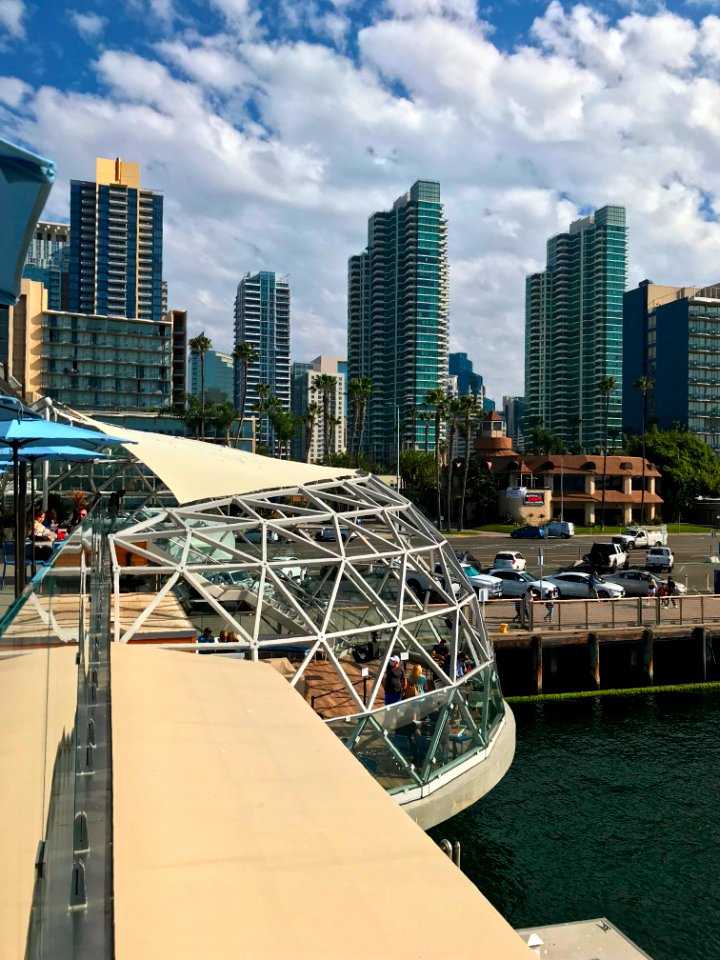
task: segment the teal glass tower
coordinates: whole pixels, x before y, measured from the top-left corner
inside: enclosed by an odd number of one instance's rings
[[[627,274],[627,242],[625,208],[618,206],[605,206],[590,215],[571,224],[569,231],[553,237],[547,242],[547,270],[528,276],[526,283],[525,406],[526,450],[531,448],[530,430],[538,424],[560,437],[571,451],[596,452],[622,433],[622,333],[623,299]],[[610,394],[606,433],[605,399],[598,388],[603,377],[616,378],[616,389]]]
[[[348,381],[367,375],[373,382],[373,393],[368,402],[362,449],[373,460],[386,465],[395,464],[400,423],[400,447],[419,449],[424,442],[424,426],[410,412],[421,408],[429,390],[446,387],[448,368],[448,295],[447,228],[438,182],[419,180],[394,203],[392,210],[374,213],[369,220],[367,250],[349,260],[348,293]],[[434,423],[430,430],[430,444],[434,444]]]

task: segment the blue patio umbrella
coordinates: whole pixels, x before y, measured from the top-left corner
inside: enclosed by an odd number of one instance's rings
[[[100,452],[66,445],[60,445],[56,447],[44,447],[31,445],[20,450],[18,456],[20,462],[29,463],[31,479],[31,508],[34,512],[35,492],[34,466],[37,461],[50,462],[83,462],[107,459],[107,455]],[[0,447],[0,467],[12,464],[13,450],[9,447]],[[31,553],[31,568],[33,577],[36,571],[35,548],[35,540],[33,535]],[[16,562],[16,578],[18,565]]]
[[[20,280],[26,254],[34,231],[56,176],[56,168],[53,162],[0,139],[0,253],[0,305],[14,305],[20,292]]]
[[[21,451],[26,453],[32,449],[65,446],[76,446],[87,451],[129,442],[98,431],[75,427],[62,423],[26,416],[24,406],[18,401],[8,397],[2,397],[0,407],[5,413],[14,412],[14,416],[0,421],[0,444],[12,449],[15,513],[15,543],[16,559],[21,556],[24,543],[23,518],[19,509],[20,497],[19,468]],[[16,595],[23,591],[25,570],[22,564],[16,565]]]

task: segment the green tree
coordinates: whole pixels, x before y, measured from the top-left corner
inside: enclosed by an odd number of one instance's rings
[[[463,396],[461,400],[461,415],[460,430],[465,442],[465,451],[458,523],[458,530],[462,531],[464,527],[465,509],[469,469],[472,451],[472,439],[473,427],[479,412],[477,399],[473,396]]]
[[[647,429],[648,419],[648,397],[654,387],[655,383],[654,379],[646,374],[634,380],[634,387],[642,393],[642,433],[641,435],[643,447],[642,452],[642,476],[641,499],[640,522],[645,523],[645,517],[646,454],[644,440]]]
[[[407,449],[400,454],[400,471],[403,484],[403,492],[412,502],[427,509],[432,504],[432,497],[435,487],[435,465],[433,453]]]
[[[276,457],[281,459],[284,453],[287,457],[287,446],[292,440],[297,427],[297,422],[294,416],[290,413],[284,410],[278,403],[272,406],[269,414],[272,425],[276,443]]]
[[[453,466],[454,448],[459,418],[462,412],[461,400],[454,398],[448,398],[446,410],[448,435],[447,446],[446,471],[446,524],[448,530],[452,529],[452,482],[454,473]]]
[[[561,454],[565,452],[565,445],[562,439],[543,426],[542,422],[538,421],[532,424],[530,431],[530,452],[539,455],[546,455]]]
[[[411,428],[411,449],[417,449],[416,439],[417,431],[417,424],[420,412],[416,406],[410,406],[406,412],[406,423],[409,419]]]
[[[331,402],[336,390],[337,377],[329,374],[320,374],[312,378],[312,387],[319,394],[321,402],[322,418],[323,453],[323,462],[328,465],[331,452]]]
[[[425,453],[429,452],[429,435],[430,425],[433,419],[431,412],[420,412],[418,415],[418,420],[423,424],[424,432],[424,451]]]
[[[605,530],[606,475],[607,467],[609,423],[609,412],[610,398],[612,394],[617,388],[617,377],[610,375],[601,378],[597,388],[604,402],[604,441],[602,501],[601,504],[601,529]]]
[[[275,399],[272,395],[272,391],[270,386],[266,384],[258,384],[257,389],[258,399],[252,408],[258,419],[258,442],[261,438],[263,433],[263,427],[265,418],[271,410],[274,404]],[[270,431],[268,427],[268,443],[267,452],[271,453]]]
[[[320,413],[320,407],[318,403],[314,401],[309,401],[303,421],[305,428],[305,445],[304,456],[306,464],[310,462],[311,447],[314,430]]]
[[[720,462],[712,448],[695,435],[680,429],[664,430],[651,429],[644,437],[633,436],[628,439],[627,452],[632,455],[640,455],[642,450],[646,451],[647,459],[655,465],[661,474],[661,490],[666,508],[663,512],[666,519],[679,519],[688,506],[699,496],[718,496],[720,492]]]
[[[348,385],[348,393],[352,407],[351,420],[352,426],[348,453],[352,456],[357,438],[357,444],[358,464],[365,424],[367,403],[373,392],[373,382],[369,377],[363,376],[350,381]]]
[[[241,378],[242,388],[238,416],[239,420],[235,440],[235,446],[238,447],[241,438],[247,398],[249,368],[259,362],[260,352],[253,344],[246,342],[241,342],[234,345],[233,356],[236,367],[236,377],[239,372]]]
[[[448,398],[443,388],[436,388],[427,392],[425,404],[433,413],[435,425],[435,447],[434,451],[436,472],[436,518],[438,529],[441,525],[441,503],[440,462],[441,424],[444,418],[447,407]]]
[[[182,405],[178,406],[176,415],[183,421],[187,430],[195,437],[199,437],[201,418],[201,406],[200,399],[196,396],[192,394],[185,394],[182,400]]]
[[[203,332],[189,341],[189,347],[191,354],[199,356],[200,360],[201,384],[200,411],[199,434],[200,439],[205,439],[205,355],[212,347],[212,343],[210,339]]]
[[[468,502],[470,506],[468,513],[468,519],[469,525],[475,525],[497,521],[498,517],[498,491],[497,482],[490,470],[488,463],[475,455],[470,462],[468,474]]]
[[[233,404],[227,400],[221,403],[214,403],[208,408],[207,412],[209,421],[215,428],[223,431],[225,435],[225,446],[229,447],[231,444],[231,437],[230,433],[237,415]]]

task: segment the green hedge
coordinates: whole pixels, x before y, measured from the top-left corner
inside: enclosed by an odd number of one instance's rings
[[[508,696],[504,698],[510,705],[515,704],[573,700],[588,698],[607,697],[615,697],[639,695],[652,695],[662,693],[709,692],[720,692],[720,681],[695,683],[612,689],[605,689],[560,693],[541,694],[525,696]]]

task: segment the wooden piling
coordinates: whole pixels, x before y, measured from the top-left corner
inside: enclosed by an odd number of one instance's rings
[[[600,674],[600,639],[597,633],[589,633],[588,639],[590,654],[591,672],[596,688],[600,688],[601,675]]]
[[[644,669],[650,684],[654,684],[654,634],[652,630],[646,629],[643,633]]]
[[[532,639],[532,643],[534,667],[536,682],[536,693],[541,695],[543,687],[543,679],[542,675],[543,671],[543,650],[542,637],[536,634]]]

